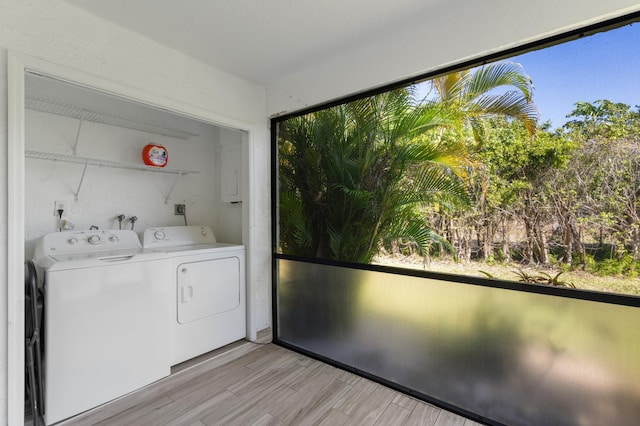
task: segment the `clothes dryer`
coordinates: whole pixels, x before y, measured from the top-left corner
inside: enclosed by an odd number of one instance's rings
[[[204,226],[168,226],[146,229],[143,235],[143,247],[148,251],[164,253],[168,256],[173,281],[172,298],[171,339],[171,363],[174,365],[225,345],[244,338],[246,333],[245,247],[241,245],[218,243],[210,227]]]

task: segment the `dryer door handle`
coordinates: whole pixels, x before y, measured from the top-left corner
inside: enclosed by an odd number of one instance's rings
[[[193,286],[189,285],[185,286],[181,286],[181,302],[184,303],[188,303],[192,298],[193,300]]]

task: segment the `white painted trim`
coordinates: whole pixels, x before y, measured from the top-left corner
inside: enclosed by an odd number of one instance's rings
[[[24,152],[25,148],[24,133],[25,110],[24,105],[25,94],[24,89],[24,67],[22,61],[13,52],[8,52],[8,145],[7,149],[8,193],[8,225],[7,290],[8,334],[7,345],[7,425],[19,425],[24,424],[24,318],[24,192],[25,179]]]
[[[8,56],[8,258],[7,274],[8,284],[8,321],[7,424],[14,425],[24,424],[24,236],[25,140],[25,72],[33,72],[62,80],[153,107],[160,108],[211,124],[246,131],[247,137],[243,144],[245,152],[244,184],[243,209],[243,240],[247,248],[247,339],[256,341],[256,287],[254,283],[257,269],[252,251],[252,243],[256,241],[255,212],[256,203],[251,202],[255,177],[251,165],[257,143],[256,138],[260,132],[249,123],[155,94],[100,78],[89,74],[18,53],[9,51]]]
[[[249,123],[216,113],[205,109],[133,87],[111,81],[80,71],[18,53],[13,54],[22,60],[24,70],[40,74],[85,87],[92,90],[115,96],[153,107],[162,109],[211,124],[242,130],[250,132],[253,128]]]
[[[255,213],[251,206],[255,205],[248,195],[251,194],[249,179],[243,179],[241,183],[242,187],[241,190],[243,207],[242,212],[243,217],[242,221],[243,225],[242,230],[242,241],[246,248],[246,272],[247,276],[246,281],[246,300],[247,305],[246,338],[252,341],[257,341],[257,328],[255,322],[255,314],[257,307],[256,300],[255,281],[248,278],[256,276],[256,266],[255,257],[249,247],[255,247],[255,218]],[[250,146],[248,134],[243,134],[241,149],[242,173],[245,177],[250,175],[246,171],[254,170],[253,166],[253,154]],[[250,226],[243,226],[246,224]]]

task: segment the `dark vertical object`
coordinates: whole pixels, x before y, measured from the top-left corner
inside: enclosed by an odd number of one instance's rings
[[[33,418],[33,426],[39,426],[41,423],[41,418],[44,414],[44,394],[42,374],[42,349],[40,331],[42,328],[43,298],[37,284],[37,272],[34,263],[30,260],[25,260],[25,353],[26,379],[28,394],[31,406]]]
[[[270,124],[271,140],[271,209],[272,263],[272,311],[272,340],[274,340],[278,334],[278,319],[277,288],[276,284],[278,279],[278,261],[275,255],[278,251],[279,231],[278,224],[279,210],[278,187],[278,133],[277,129],[279,122],[275,120],[271,120]]]

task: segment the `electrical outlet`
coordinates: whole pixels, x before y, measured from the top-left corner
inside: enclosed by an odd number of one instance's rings
[[[184,204],[175,204],[174,207],[174,215],[185,215],[186,211],[186,205]]]
[[[53,215],[55,216],[59,216],[58,210],[60,210],[67,211],[67,207],[66,209],[67,203],[64,201],[55,201],[54,204],[54,208]]]

